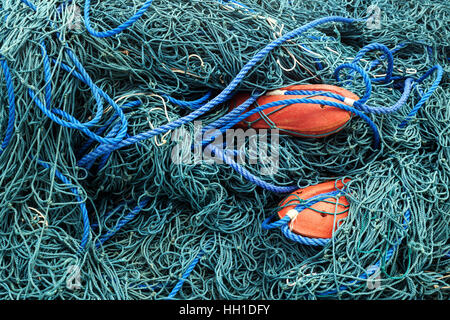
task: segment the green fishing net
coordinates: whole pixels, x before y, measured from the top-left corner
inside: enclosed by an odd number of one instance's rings
[[[142,16],[120,34],[104,38],[94,37],[86,30],[83,12],[86,1],[34,0],[30,1],[0,0],[0,59],[8,64],[14,89],[15,119],[11,140],[0,156],[0,299],[167,299],[182,277],[185,282],[172,298],[186,299],[448,299],[450,277],[450,109],[449,105],[450,7],[447,1],[380,1],[212,0],[155,0]],[[269,137],[260,147],[278,150],[277,170],[267,175],[274,163],[257,161],[242,166],[266,183],[302,188],[331,180],[348,178],[349,214],[324,247],[302,245],[285,237],[280,229],[264,230],[261,222],[279,210],[279,202],[286,196],[261,188],[225,164],[205,161],[173,162],[173,149],[182,144],[183,152],[192,153],[191,144],[176,139],[176,130],[136,142],[102,156],[89,167],[79,165],[79,160],[100,146],[82,131],[60,125],[44,114],[30,94],[30,88],[43,102],[50,83],[52,106],[85,123],[91,121],[97,112],[97,100],[90,87],[75,76],[78,71],[66,49],[73,51],[94,83],[124,110],[128,125],[124,140],[189,115],[195,108],[181,106],[173,100],[189,101],[218,95],[262,48],[287,33],[318,18],[337,16],[366,19],[379,11],[379,28],[360,20],[351,24],[329,23],[313,28],[275,48],[251,69],[236,89],[252,93],[298,84],[325,84],[341,86],[362,97],[366,88],[361,77],[346,71],[338,82],[333,72],[342,63],[350,63],[364,46],[377,42],[389,48],[394,56],[394,76],[420,78],[437,63],[444,71],[441,83],[406,126],[398,127],[433,83],[434,74],[416,86],[404,105],[394,113],[369,115],[380,132],[380,148],[373,147],[374,133],[364,120],[355,115],[340,132],[319,139],[301,138],[281,134],[276,142]],[[100,31],[115,28],[135,14],[145,1],[91,0],[90,18],[93,28]],[[389,83],[374,83],[368,104],[375,107],[390,107],[402,97],[402,80]],[[6,75],[0,75],[0,140],[6,135],[11,106]],[[358,64],[374,79],[385,74],[387,65],[382,52],[368,52]],[[112,107],[105,103],[101,119],[89,128],[93,131],[105,129],[104,137],[122,124]],[[226,101],[198,118],[204,127],[229,113]],[[83,214],[86,210],[91,225],[85,249],[79,250],[85,229]],[[192,121],[182,125],[186,137],[196,138],[198,123]],[[43,41],[50,61],[51,82],[46,82],[46,63],[41,51]],[[376,268],[378,277],[367,282],[369,268]],[[71,285],[74,271],[78,272],[79,286]],[[199,260],[187,277],[183,276],[198,256]]]

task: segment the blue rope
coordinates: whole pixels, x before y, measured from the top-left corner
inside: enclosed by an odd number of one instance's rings
[[[103,214],[102,218],[104,221],[111,216],[116,212],[117,212],[123,208],[125,206],[126,202],[124,201],[117,206],[113,209],[104,215]],[[99,222],[95,223],[92,223],[91,225],[92,231],[96,231],[96,230],[99,226]]]
[[[273,222],[270,222],[279,215],[275,214],[271,216],[270,216],[263,221],[261,226],[262,226],[263,229],[268,230],[276,228],[279,228],[289,223],[291,219],[290,218],[288,215],[286,215],[281,219],[279,219]]]
[[[339,74],[341,70],[346,69],[350,69],[358,72],[363,78],[365,86],[365,92],[362,98],[358,100],[360,104],[361,103],[365,103],[370,97],[372,90],[372,86],[371,81],[368,74],[367,74],[363,68],[354,63],[345,63],[340,65],[335,69],[334,74],[335,79],[339,82],[340,80]]]
[[[387,67],[386,76],[382,78],[379,78],[371,79],[372,82],[376,82],[378,81],[387,83],[391,80],[393,69],[393,56],[390,50],[385,45],[377,43],[373,43],[363,47],[357,54],[352,62],[356,64],[366,53],[371,51],[378,50],[382,51],[386,54],[382,57],[387,57]]]
[[[354,280],[345,285],[341,286],[337,289],[330,290],[322,293],[317,293],[322,296],[334,294],[338,292],[343,290],[347,290],[350,286],[360,282],[360,280]],[[388,262],[395,252],[397,248],[403,239],[404,238],[400,238],[397,243],[393,245],[388,249],[384,258],[384,263]],[[371,268],[365,273],[359,275],[359,278],[368,279],[371,275],[375,273],[377,269],[381,266],[383,260],[379,260],[373,265],[378,268]],[[405,218],[404,228],[406,231],[409,225],[411,214],[409,208],[405,213],[404,219]]]
[[[101,135],[105,130],[109,128],[109,127],[117,118],[117,114],[115,114],[109,119],[105,125],[98,129],[95,133],[97,135]],[[79,149],[77,152],[78,157],[79,157],[85,153],[95,140],[91,138],[85,142]],[[143,103],[139,100],[129,102],[123,105],[121,109],[126,109],[141,105]]]
[[[437,71],[437,73],[436,77],[431,86],[429,90],[423,95],[419,101],[413,108],[403,121],[400,123],[399,127],[401,128],[405,127],[407,123],[412,119],[422,106],[430,97],[439,85],[443,75],[443,70],[441,66],[439,65],[435,65],[430,69],[420,78],[415,82],[420,83],[422,82],[433,73]]]
[[[37,11],[37,9],[35,5],[34,4],[27,0],[21,0],[23,3],[30,7],[33,11]]]
[[[122,126],[118,134],[113,140],[119,140],[125,137],[127,131],[127,127],[128,123],[126,118],[122,110],[110,97],[94,84],[92,80],[78,59],[69,47],[66,46],[65,51],[76,67],[83,78],[85,83],[90,87],[96,100],[101,104],[102,104],[100,97],[101,96],[106,100],[108,104],[112,106],[112,107],[116,112],[120,119]],[[102,111],[101,117],[103,113],[103,108],[101,107]],[[101,112],[97,111],[97,115]]]
[[[224,127],[220,128],[220,132],[223,133],[237,123],[247,118],[252,115],[261,111],[265,109],[277,106],[281,106],[299,103],[313,103],[332,106],[351,112],[357,115],[367,122],[371,128],[373,132],[374,136],[374,148],[379,148],[380,136],[378,130],[374,122],[366,115],[357,109],[344,104],[339,103],[332,101],[318,99],[304,98],[297,98],[295,99],[291,99],[276,101],[271,102],[267,104],[259,106],[243,114],[231,121],[226,125]],[[216,133],[216,134],[201,143],[205,144],[212,142],[220,133]]]
[[[69,47],[65,44],[65,51],[79,72],[76,76],[87,85],[88,85],[92,92],[97,104],[97,109],[95,117],[90,122],[82,123],[70,115],[59,109],[50,109],[51,99],[51,74],[49,58],[46,50],[45,43],[41,40],[41,53],[43,57],[44,69],[44,74],[46,85],[45,89],[46,107],[39,99],[32,89],[28,88],[28,93],[37,106],[52,120],[60,125],[79,130],[83,132],[91,138],[102,143],[107,144],[119,142],[126,136],[128,123],[120,107],[105,93],[96,86],[78,59]],[[115,109],[122,123],[122,126],[117,135],[106,139],[91,132],[88,128],[98,123],[103,115],[103,104],[101,96]],[[22,0],[22,2],[29,6],[33,11],[37,11],[36,6],[27,0]],[[69,122],[54,115],[55,114],[66,118]],[[58,37],[62,42],[59,31],[57,32]],[[54,27],[53,21],[49,21],[52,27]]]
[[[99,142],[106,144],[116,143],[122,141],[126,134],[127,130],[127,120],[121,108],[103,92],[100,94],[100,90],[92,81],[81,64],[69,48],[67,46],[65,50],[79,71],[79,73],[74,73],[77,77],[90,87],[97,103],[97,109],[95,117],[90,122],[82,123],[62,110],[54,108],[50,109],[51,101],[51,73],[49,60],[44,42],[41,42],[41,51],[43,58],[45,83],[45,106],[37,96],[33,90],[29,88],[28,92],[32,100],[45,115],[57,124],[73,129],[79,130],[86,134],[88,137]],[[122,126],[115,137],[110,137],[104,138],[92,132],[89,128],[98,123],[103,115],[103,103],[100,96],[104,96],[109,104],[115,109],[121,121]],[[58,115],[64,117],[62,118],[58,117]]]
[[[403,93],[401,97],[394,105],[390,107],[374,108],[361,103],[359,101],[355,101],[354,106],[358,109],[365,112],[369,113],[380,114],[384,114],[391,113],[396,111],[404,105],[410,94],[411,90],[413,86],[413,79],[408,77],[405,81]],[[343,102],[345,101],[345,97],[335,93],[331,92],[322,91],[302,90],[292,90],[284,93],[284,95],[316,95],[331,97]]]
[[[233,0],[216,0],[220,3],[225,4],[236,4],[232,7],[240,9],[244,8],[250,12],[255,12],[255,11],[251,9],[247,6],[237,1]]]
[[[96,37],[103,38],[113,36],[125,30],[137,21],[146,11],[151,5],[153,0],[149,0],[145,2],[139,10],[131,17],[125,22],[113,29],[103,32],[99,32],[93,29],[90,22],[89,10],[90,8],[90,0],[86,0],[84,8],[84,16],[85,24],[86,28],[90,34]]]
[[[168,95],[164,94],[162,96],[167,98],[171,103],[178,105],[184,108],[187,108],[195,110],[202,106],[206,100],[207,100],[211,97],[212,93],[212,91],[208,91],[204,96],[196,100],[190,101],[185,101],[176,99]]]
[[[299,235],[292,232],[289,227],[287,223],[286,225],[282,226],[281,230],[284,236],[291,240],[299,243],[304,245],[313,246],[325,246],[330,240],[330,238],[312,238]]]
[[[321,60],[316,57],[315,57],[313,58],[316,63],[317,69],[319,70],[323,70],[323,67],[320,61]],[[307,50],[311,50],[304,44],[301,45]],[[311,36],[307,36],[310,38],[311,38]]]
[[[203,145],[208,144],[214,154],[220,158],[242,176],[250,182],[267,190],[277,193],[284,193],[291,192],[297,189],[296,185],[288,186],[276,186],[266,182],[257,177],[241,166],[231,158],[224,154],[221,150],[210,144],[216,137],[230,128],[235,124],[255,113],[274,106],[285,105],[296,103],[315,103],[335,106],[348,111],[355,113],[368,122],[374,133],[374,147],[378,148],[380,140],[378,130],[372,120],[359,111],[351,107],[330,101],[304,98],[298,99],[291,99],[279,101],[274,101],[265,105],[261,106],[241,115],[233,120],[228,122],[228,124],[221,128],[219,132],[201,142]],[[245,109],[248,101],[249,103],[256,98],[253,96],[236,109]]]
[[[203,133],[209,130],[217,128],[221,128],[225,126],[235,119],[236,117],[240,115],[249,107],[255,102],[259,95],[260,94],[255,94],[251,96],[244,102],[239,106],[235,108],[230,112],[224,116],[220,118],[208,125],[203,129]]]
[[[7,94],[8,95],[9,111],[8,120],[4,138],[2,143],[0,147],[0,156],[9,144],[13,134],[14,129],[15,115],[15,100],[14,87],[9,68],[6,61],[0,54],[0,65],[2,69],[6,84]]]
[[[386,114],[390,113],[395,112],[401,108],[406,102],[409,97],[411,90],[413,86],[413,80],[415,80],[411,78],[407,78],[405,81],[404,86],[404,90],[401,97],[400,98],[393,106],[389,107],[380,107],[376,108],[368,106],[358,101],[355,102],[354,106],[358,109],[368,113],[381,114]]]
[[[41,53],[43,57],[44,69],[44,74],[46,85],[46,101],[47,105],[45,109],[50,108],[51,97],[51,87],[49,87],[51,80],[51,75],[49,61],[44,41],[41,41]],[[101,100],[96,91],[93,90],[94,97],[97,103],[97,111],[95,117],[90,121],[79,125],[89,127],[94,125],[98,123],[102,115],[103,111],[103,104]],[[67,54],[72,54],[72,56],[76,61],[80,71],[87,78],[85,83],[91,87],[93,84],[83,67],[72,53],[68,47],[66,47]],[[37,10],[36,6],[32,3],[27,0],[22,0],[22,2],[29,6],[32,10],[36,12]],[[36,94],[29,88],[29,94],[32,98],[33,101],[38,100]],[[56,121],[58,124],[68,126],[70,127],[72,124],[59,119],[59,123]],[[53,120],[58,119],[56,116],[50,115],[49,117]],[[54,24],[52,21],[48,21],[53,28]],[[59,31],[57,32],[58,38],[61,40]],[[40,105],[38,107],[44,106],[44,104],[39,101]],[[42,111],[47,114],[46,110]],[[72,118],[69,116],[65,118]]]

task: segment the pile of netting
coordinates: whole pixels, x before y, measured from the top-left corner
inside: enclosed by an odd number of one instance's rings
[[[0,299],[448,299],[450,295],[450,109],[449,105],[450,9],[447,1],[411,1],[287,0],[140,0],[124,1],[0,0],[0,251]],[[353,117],[341,131],[320,139],[268,134],[258,147],[267,150],[266,161],[247,161],[259,156],[243,149],[220,151],[222,130],[217,131],[215,143],[199,135],[204,128],[231,128],[240,114],[230,114],[228,104],[236,92],[248,92],[253,97],[293,84],[326,84],[344,87],[368,102],[348,107]],[[291,190],[349,177],[345,192],[349,203],[348,216],[323,245],[309,245],[291,240],[278,228],[267,230],[262,222],[278,212],[280,202]],[[243,154],[246,161],[240,164],[232,158]],[[202,159],[203,151],[210,154],[212,159]]]

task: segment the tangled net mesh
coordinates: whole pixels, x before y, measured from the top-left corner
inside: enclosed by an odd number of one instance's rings
[[[360,77],[337,81],[333,73],[337,66],[352,61],[361,48],[376,41],[394,50],[394,76],[419,78],[438,63],[445,71],[438,87],[406,126],[398,127],[433,83],[433,75],[417,85],[403,107],[394,113],[369,116],[380,131],[381,147],[373,147],[373,133],[365,121],[355,116],[340,132],[318,140],[279,135],[279,161],[275,174],[261,175],[270,163],[244,165],[247,170],[267,183],[300,188],[335,179],[352,178],[348,185],[349,215],[324,248],[293,243],[278,230],[263,230],[261,222],[279,209],[280,195],[259,187],[226,165],[213,162],[174,163],[171,153],[178,144],[173,130],[126,146],[101,156],[92,166],[80,166],[78,161],[101,145],[81,131],[57,123],[44,114],[30,94],[30,88],[42,102],[51,85],[51,108],[59,109],[83,123],[91,121],[97,113],[97,100],[90,87],[76,76],[77,70],[68,52],[69,47],[97,87],[106,93],[123,110],[127,123],[126,139],[191,114],[192,109],[180,106],[173,99],[190,101],[219,94],[258,51],[283,35],[315,19],[331,16],[367,18],[371,3],[366,1],[213,0],[174,1],[156,0],[134,24],[117,35],[103,38],[93,37],[86,29],[83,16],[86,1],[36,0],[32,1],[0,0],[0,60],[7,63],[14,88],[15,115],[11,139],[0,155],[0,299],[166,299],[197,256],[202,256],[173,299],[449,299],[450,170],[449,44],[449,7],[447,1],[376,1],[381,13],[381,28],[368,28],[364,21],[348,24],[330,23],[318,26],[274,49],[252,68],[236,89],[251,92],[277,89],[294,84],[328,84],[342,86],[362,97],[365,86]],[[145,2],[141,0],[125,1],[90,1],[90,21],[95,30],[109,30],[129,19]],[[394,105],[402,96],[402,87],[378,83],[373,88],[369,104],[382,108]],[[105,104],[101,119],[89,128],[104,137],[116,134],[122,121],[110,104]],[[10,89],[4,71],[0,83],[0,138],[5,137],[11,115]],[[386,61],[379,52],[370,52],[359,62],[372,78],[386,73]],[[207,125],[229,113],[226,101],[197,118]],[[379,261],[380,287],[368,286],[364,273]],[[75,290],[66,285],[73,265],[79,268],[81,286]],[[50,61],[51,81],[46,81],[46,63],[42,53],[43,41]],[[196,123],[190,122],[181,126],[190,137],[196,136]],[[80,243],[87,231],[89,236],[81,252]],[[92,225],[86,232],[85,215]],[[406,211],[411,215],[405,228]],[[264,147],[272,148],[270,138]],[[371,69],[374,60],[380,63]]]

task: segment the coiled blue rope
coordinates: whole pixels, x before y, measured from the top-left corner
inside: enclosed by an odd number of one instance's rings
[[[83,82],[89,86],[97,103],[97,110],[95,115],[91,121],[84,123],[82,123],[62,110],[51,108],[51,74],[49,58],[46,50],[45,43],[41,40],[41,53],[43,57],[45,84],[45,99],[46,105],[43,104],[31,88],[27,90],[34,103],[53,121],[60,125],[79,130],[83,132],[91,138],[105,144],[115,143],[120,141],[125,137],[127,130],[127,120],[121,109],[117,105],[107,94],[103,92],[95,85],[86,71],[78,59],[72,51],[66,44],[65,51],[78,70],[80,78]],[[99,122],[103,114],[103,104],[100,93],[115,110],[119,116],[122,123],[122,126],[115,137],[105,138],[99,136],[89,130],[89,128]],[[26,0],[22,0],[22,2],[29,6],[34,11],[38,10],[32,3]],[[62,119],[56,115],[66,118],[66,120]],[[53,23],[50,20],[50,22],[53,27]],[[60,38],[60,34],[58,33],[58,38]]]
[[[374,108],[360,102],[359,100],[354,102],[355,108],[367,113],[381,114],[385,114],[395,112],[399,110],[406,102],[410,95],[413,84],[414,78],[407,78],[405,81],[404,87],[402,95],[398,101],[394,105],[390,107],[382,107]],[[286,91],[283,95],[317,95],[331,97],[343,102],[345,101],[345,97],[335,93],[331,92],[322,91],[302,90],[294,90],[290,91]]]
[[[359,103],[365,103],[370,97],[372,90],[372,84],[369,76],[366,71],[355,63],[345,63],[340,65],[335,69],[334,74],[335,79],[339,82],[340,80],[339,73],[344,69],[350,69],[354,71],[357,71],[363,78],[365,86],[365,92],[362,98],[358,99]]]
[[[383,82],[387,83],[391,80],[393,71],[393,56],[391,50],[384,45],[379,43],[373,43],[363,47],[357,54],[352,62],[353,63],[355,64],[360,61],[361,58],[367,53],[371,51],[378,50],[383,51],[384,53],[383,58],[386,57],[387,59],[387,67],[386,76],[382,78],[379,78],[371,79],[372,82]]]
[[[388,69],[386,77],[381,79],[388,83],[392,78],[392,72],[393,64],[392,55],[387,47],[379,44],[374,44],[364,47],[367,49],[361,51],[354,60],[356,62],[342,64],[335,69],[334,75],[337,81],[340,81],[339,74],[343,69],[350,69],[356,71],[362,75],[366,89],[363,98],[354,102],[353,106],[357,109],[367,113],[384,114],[395,112],[401,108],[406,102],[411,92],[413,85],[413,78],[408,78],[405,80],[403,92],[400,98],[393,106],[387,107],[379,107],[375,108],[367,105],[365,103],[370,97],[372,89],[371,83],[375,79],[370,79],[366,71],[360,67],[355,63],[362,57],[361,53],[363,54],[371,50],[382,48],[390,54],[388,61],[390,61],[388,65]]]

